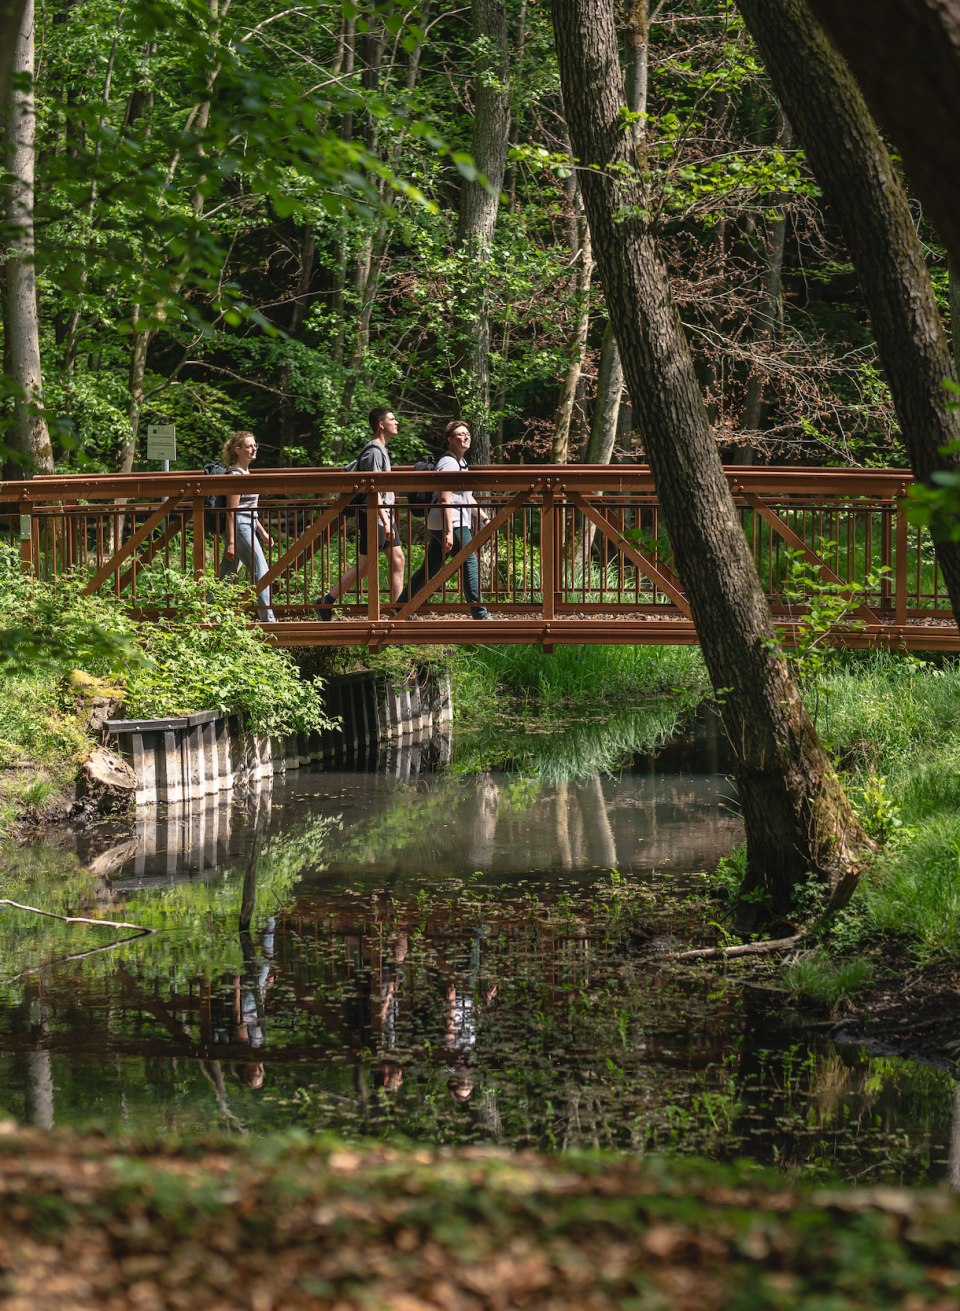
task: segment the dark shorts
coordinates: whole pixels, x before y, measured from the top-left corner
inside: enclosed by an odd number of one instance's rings
[[[348,523],[348,529],[355,533],[359,551],[364,552],[366,547],[367,537],[367,512],[365,507],[360,507],[350,512]],[[386,539],[383,525],[379,518],[377,525],[379,551],[399,549],[401,545],[398,538],[396,518],[391,510],[390,516],[393,529],[393,534],[389,542]]]

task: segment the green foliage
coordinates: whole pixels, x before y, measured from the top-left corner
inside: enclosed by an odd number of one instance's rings
[[[873,979],[873,967],[869,961],[857,958],[837,959],[819,951],[806,953],[785,967],[782,978],[784,985],[793,997],[828,1012],[834,1012],[840,1004],[858,990],[868,985]]]
[[[255,731],[275,735],[323,728],[329,724],[322,710],[319,685],[301,679],[291,655],[269,643],[261,631],[250,624],[233,583],[210,579],[197,582],[170,569],[143,582],[143,604],[150,606],[152,583],[157,599],[174,608],[173,618],[141,635],[149,650],[150,661],[130,671],[126,683],[126,707],[131,717],[166,717],[207,709],[218,709],[241,714]]]
[[[15,550],[0,546],[0,743],[10,761],[50,771],[55,779],[68,779],[88,743],[83,727],[83,702],[65,676],[74,669],[118,683],[128,714],[137,717],[167,717],[211,708],[241,714],[253,730],[274,735],[326,727],[318,681],[302,679],[290,654],[274,646],[246,617],[243,592],[230,582],[195,581],[174,571],[156,571],[143,577],[145,604],[152,598],[174,612],[169,622],[136,624],[114,597],[84,594],[86,575],[64,576],[53,586],[23,572]]]
[[[856,913],[840,927],[845,942],[889,936],[902,940],[919,958],[928,959],[955,951],[960,940],[960,732],[960,668],[955,661],[923,661],[913,657],[874,653],[867,657],[847,656],[830,675],[831,736],[850,779],[849,788],[869,832],[886,845],[864,877],[852,909]]]

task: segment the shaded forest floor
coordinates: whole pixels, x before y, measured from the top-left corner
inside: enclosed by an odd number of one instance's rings
[[[775,1311],[791,1308],[955,1308],[960,1296],[960,1201],[946,1192],[804,1188],[748,1168],[584,1155],[543,1158],[530,1153],[357,1146],[289,1135],[244,1142],[116,1144],[94,1137],[46,1137],[7,1125],[0,1139],[0,1304],[8,1311],[201,1309],[369,1311],[500,1311],[507,1308],[617,1308]]]

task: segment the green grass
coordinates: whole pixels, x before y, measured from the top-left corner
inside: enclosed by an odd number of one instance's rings
[[[787,966],[783,974],[784,985],[794,998],[828,1012],[833,1012],[844,999],[871,982],[873,975],[873,968],[870,962],[859,958],[837,960],[820,951],[809,953]]]
[[[929,662],[886,654],[874,654],[867,658],[850,658],[831,674],[819,727],[833,745],[848,774],[848,786],[867,828],[885,845],[865,878],[854,905],[861,935],[869,937],[893,937],[905,940],[915,956],[925,960],[960,950],[960,662]]]
[[[480,647],[457,665],[456,687],[461,713],[466,721],[474,714],[489,714],[492,697],[532,703],[545,710],[575,707],[586,709],[609,703],[611,698],[641,698],[678,694],[702,700],[710,689],[698,647],[636,646],[560,646],[551,655],[534,646]]]

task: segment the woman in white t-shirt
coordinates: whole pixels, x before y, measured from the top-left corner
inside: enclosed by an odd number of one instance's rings
[[[227,495],[226,538],[219,573],[221,578],[235,575],[241,561],[245,567],[248,577],[257,585],[258,615],[263,622],[274,622],[275,617],[271,607],[270,588],[259,588],[259,581],[269,570],[261,545],[271,545],[272,539],[259,521],[258,508],[259,493],[238,493]],[[238,431],[228,440],[223,449],[223,462],[230,474],[247,475],[252,461],[256,458],[257,444],[252,432]]]
[[[444,488],[437,495],[427,514],[428,541],[424,562],[411,579],[409,595],[416,595],[427,579],[439,572],[445,558],[469,544],[472,539],[475,522],[487,523],[488,517],[476,502],[471,490]],[[468,469],[466,455],[472,443],[472,432],[465,422],[458,420],[447,423],[443,434],[447,450],[435,465],[438,472],[449,473]],[[461,584],[464,597],[470,606],[473,619],[486,620],[489,616],[480,594],[477,555],[470,554],[461,567]],[[403,593],[400,604],[407,599]]]

